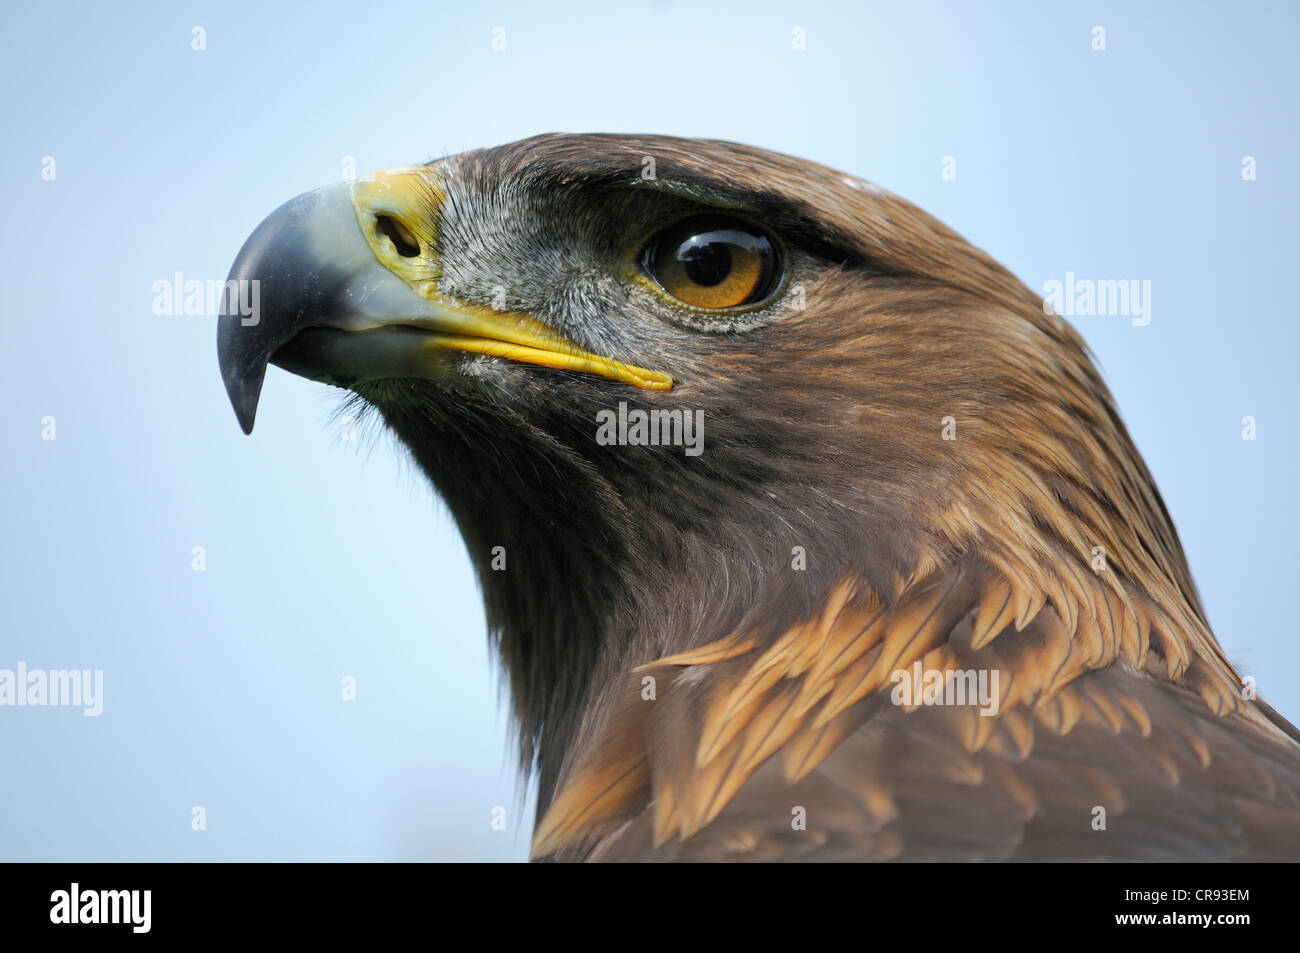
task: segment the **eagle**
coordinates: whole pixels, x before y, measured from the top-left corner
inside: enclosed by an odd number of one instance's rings
[[[235,258],[218,324],[219,369],[240,424],[251,433],[267,363],[350,391],[348,399],[397,437],[449,507],[478,573],[490,636],[503,661],[524,769],[538,786],[534,861],[931,860],[1271,860],[1300,858],[1300,736],[1231,665],[1210,629],[1171,518],[1079,334],[1008,270],[916,206],[864,180],[806,160],[729,142],[657,136],[549,134],[337,183],[291,199],[259,224]]]

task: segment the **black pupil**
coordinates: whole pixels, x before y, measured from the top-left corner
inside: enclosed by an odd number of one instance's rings
[[[685,242],[678,250],[677,257],[683,264],[687,277],[695,284],[706,287],[717,285],[729,276],[732,266],[730,247],[726,243],[698,237]]]

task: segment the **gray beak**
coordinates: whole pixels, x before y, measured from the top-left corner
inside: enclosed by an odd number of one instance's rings
[[[217,336],[219,363],[225,387],[244,433],[251,433],[268,362],[313,379],[345,386],[360,377],[392,347],[376,349],[373,338],[363,350],[350,342],[351,334],[302,334],[310,329],[357,332],[419,318],[429,307],[408,284],[379,262],[361,230],[350,184],[346,182],[305,193],[280,206],[257,227],[238,254],[225,285]]]

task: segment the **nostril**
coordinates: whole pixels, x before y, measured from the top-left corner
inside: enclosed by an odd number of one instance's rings
[[[406,257],[415,257],[419,255],[420,251],[419,245],[400,223],[390,216],[381,214],[376,217],[376,227],[378,232],[388,238],[393,244],[399,255]]]

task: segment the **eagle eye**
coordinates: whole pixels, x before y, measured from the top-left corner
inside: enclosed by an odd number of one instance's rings
[[[768,235],[746,222],[725,215],[707,214],[693,217],[675,224],[657,235],[646,247],[641,265],[664,291],[684,304],[696,308],[714,310],[730,309],[762,301],[774,291],[780,271],[776,246]]]

